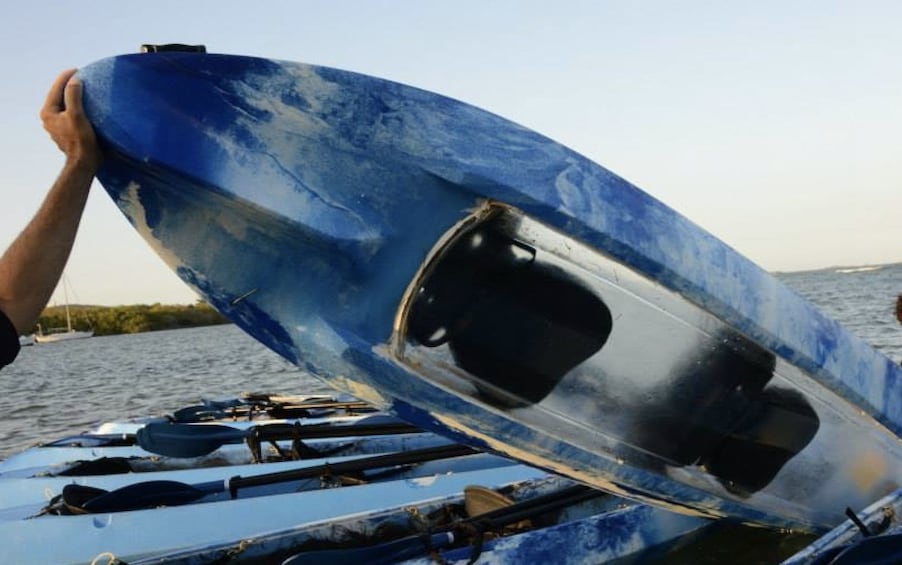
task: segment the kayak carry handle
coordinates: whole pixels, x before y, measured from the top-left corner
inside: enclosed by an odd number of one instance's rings
[[[194,45],[175,43],[169,44],[142,44],[140,47],[140,53],[178,52],[183,52],[206,53],[207,51],[205,45]]]

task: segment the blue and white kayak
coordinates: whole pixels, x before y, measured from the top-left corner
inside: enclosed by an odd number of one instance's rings
[[[434,563],[441,558],[455,563],[459,554],[466,563],[473,554],[479,553],[478,563],[601,563],[654,550],[677,537],[706,526],[708,521],[671,513],[648,506],[628,504],[622,499],[611,496],[568,497],[567,492],[580,488],[559,477],[550,476],[516,485],[499,496],[510,501],[511,505],[495,507],[491,514],[471,513],[471,489],[446,498],[421,502],[409,507],[310,524],[226,543],[195,547],[134,562],[133,565],[194,564],[219,562],[228,559],[251,562],[276,562],[289,555],[285,563],[318,564],[358,562],[367,564],[408,562]],[[516,511],[518,523],[506,528],[490,529],[485,516],[498,515],[499,507],[502,514]],[[468,519],[486,529],[481,544],[474,528],[465,526]],[[543,516],[540,528],[536,516]]]
[[[144,473],[206,467],[243,465],[255,463],[255,457],[246,445],[225,444],[208,455],[193,457],[165,457],[145,450],[138,446],[110,447],[33,447],[0,462],[0,479],[40,477],[84,474],[76,469],[86,462],[93,462],[103,459],[110,461],[127,461],[128,467],[127,472]],[[350,435],[331,439],[312,439],[305,442],[306,446],[313,450],[334,455],[362,455],[424,448],[451,444],[451,440],[433,433],[411,433],[361,437],[353,435],[349,430]],[[264,461],[276,461],[283,458],[271,444],[264,453]],[[291,450],[290,442],[275,442],[284,453]]]
[[[785,561],[782,565],[858,565],[862,563],[879,563],[886,564],[902,562],[902,488],[873,503],[859,512],[847,510],[849,518]]]
[[[337,388],[422,427],[613,492],[680,511],[823,532],[842,521],[844,507],[862,507],[902,485],[902,369],[721,241],[620,177],[546,137],[464,103],[401,84],[335,69],[249,57],[167,52],[109,58],[81,69],[87,111],[106,152],[99,179],[134,227],[184,281],[257,340]]]
[[[291,473],[315,467],[332,466],[359,460],[361,455],[274,463],[188,469],[183,470],[70,477],[38,477],[27,479],[3,478],[0,482],[0,521],[23,519],[39,515],[51,499],[63,493],[65,486],[74,485],[124,493],[135,492],[146,496],[155,494],[161,481],[179,483],[190,491],[196,488],[208,489],[209,493],[197,497],[191,504],[209,503],[231,498],[229,485],[235,478],[286,473],[286,479],[234,491],[234,498],[246,498],[313,490],[340,483],[340,477],[336,477],[331,483],[318,476],[299,480],[290,478]],[[408,479],[438,474],[457,473],[514,465],[512,460],[488,454],[474,454],[445,459],[385,468],[377,467],[368,473],[354,474],[355,480],[374,482]],[[386,455],[399,452],[383,452],[375,455]]]
[[[246,538],[304,523],[311,523],[388,509],[462,492],[467,485],[478,484],[496,488],[544,476],[544,472],[520,465],[501,468],[432,476],[415,479],[191,505],[112,513],[65,516],[45,516],[37,519],[0,522],[0,563],[85,563],[104,553],[127,562],[192,546]]]
[[[310,418],[294,419],[236,420],[209,420],[189,423],[195,426],[209,426],[214,425],[227,426],[240,430],[262,425],[281,424],[293,424],[318,426],[326,424],[332,425],[352,424],[373,416],[371,414],[328,416]],[[86,432],[85,435],[113,436],[118,435],[125,436],[134,435],[148,424],[169,423],[162,419],[153,419],[146,421],[135,421],[107,422],[99,425],[95,428]],[[63,446],[66,442],[66,438],[62,438],[57,443]],[[79,436],[72,436],[72,443],[77,442]]]

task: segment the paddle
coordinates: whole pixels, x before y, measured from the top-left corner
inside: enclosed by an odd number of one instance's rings
[[[82,448],[105,447],[113,447],[134,446],[136,437],[132,434],[80,434],[82,435],[69,436],[64,438],[40,445],[40,447],[75,447]]]
[[[386,543],[367,547],[310,551],[298,554],[285,560],[282,565],[342,565],[346,563],[366,563],[370,565],[387,564],[413,558],[450,545],[459,537],[475,534],[477,538],[474,550],[480,551],[482,535],[487,531],[498,530],[509,525],[594,498],[606,495],[602,492],[583,485],[575,485],[462,520],[448,529],[428,537],[420,535],[406,537]],[[464,532],[464,536],[455,536],[454,531]]]
[[[322,425],[270,424],[242,430],[223,425],[200,425],[151,423],[139,429],[136,435],[138,445],[147,451],[165,456],[186,458],[207,455],[225,444],[241,442],[248,438],[254,438],[262,441],[319,439],[356,436],[387,435],[422,432],[419,428],[393,418],[378,416],[374,416],[359,421],[353,424],[339,425]]]
[[[377,411],[370,405],[361,401],[334,401],[318,400],[296,404],[274,404],[270,405],[248,404],[222,407],[216,404],[206,404],[185,407],[174,412],[172,416],[173,421],[179,423],[188,423],[242,417],[246,415],[249,420],[253,419],[255,414],[264,414],[272,418],[292,418],[319,417],[323,411],[333,411],[339,409],[357,412],[366,412]]]
[[[161,506],[174,506],[188,504],[211,494],[228,491],[234,499],[240,489],[320,477],[324,475],[337,476],[385,467],[402,466],[436,460],[476,454],[476,450],[462,445],[452,444],[448,445],[363,458],[247,477],[236,476],[223,481],[213,481],[191,485],[174,481],[148,481],[134,484],[111,491],[75,484],[66,485],[62,490],[61,502],[71,512],[91,513],[112,512],[143,509]]]

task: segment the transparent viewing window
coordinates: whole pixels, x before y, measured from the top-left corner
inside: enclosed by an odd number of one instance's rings
[[[516,237],[516,218],[498,211],[462,234],[446,249],[417,293],[407,317],[407,339],[422,348],[442,348],[441,356],[452,361],[453,365],[464,370],[484,398],[494,404],[516,406],[541,402],[568,372],[600,350],[612,329],[611,311],[596,294],[556,264],[543,260],[534,246]]]
[[[680,296],[586,246],[508,207],[487,204],[445,237],[409,289],[398,316],[392,354],[424,378],[538,429],[550,430],[567,441],[649,469],[693,466],[702,473],[714,475],[731,492],[746,494],[762,489],[780,469],[812,440],[821,423],[809,400],[778,374],[780,370],[798,371],[789,365],[780,366],[772,354]]]

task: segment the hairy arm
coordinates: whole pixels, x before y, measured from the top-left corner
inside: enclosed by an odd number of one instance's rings
[[[94,176],[101,158],[92,127],[84,115],[81,96],[82,90],[81,84],[72,78],[75,69],[61,73],[53,84],[40,114],[44,127],[65,156],[65,165],[34,217],[0,258],[0,308],[21,334],[31,329],[48,301],[59,280],[71,250]]]

